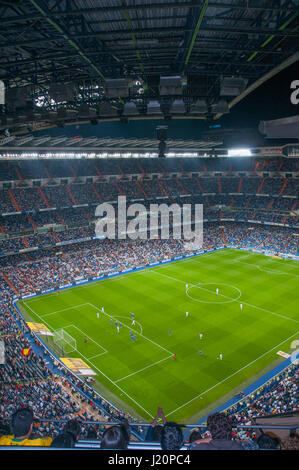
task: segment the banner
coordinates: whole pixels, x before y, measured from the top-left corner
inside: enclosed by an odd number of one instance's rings
[[[26,349],[22,349],[22,355],[24,356],[28,356],[31,350],[29,349],[31,348],[24,348]]]

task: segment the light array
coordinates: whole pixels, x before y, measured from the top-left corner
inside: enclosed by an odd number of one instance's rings
[[[228,149],[228,156],[232,157],[237,156],[237,157],[242,156],[251,156],[252,154],[251,150],[248,148],[242,148],[240,149]]]
[[[21,152],[15,153],[5,152],[0,152],[0,159],[5,159],[9,160],[18,159],[77,159],[112,158],[158,158],[160,153],[154,152],[86,152],[84,153],[74,152]],[[188,158],[203,157],[207,155],[201,155],[196,152],[170,152],[165,154],[166,157],[171,158]]]

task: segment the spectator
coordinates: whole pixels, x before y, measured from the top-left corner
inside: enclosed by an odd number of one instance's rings
[[[167,422],[163,427],[161,433],[161,438],[160,442],[161,444],[161,448],[164,450],[179,450],[182,446],[184,441],[183,437],[183,433],[181,428],[177,423],[171,422]]]
[[[281,440],[281,449],[284,450],[299,450],[299,439],[298,435],[294,435],[292,438],[291,435],[289,437]]]
[[[203,450],[243,450],[241,442],[232,440],[232,426],[230,421],[228,417],[224,413],[220,413],[216,412],[208,416],[207,422],[207,426],[208,430],[212,437],[205,439],[201,440],[197,440],[191,447],[192,449]]]
[[[128,442],[129,442],[130,438],[130,436],[131,432],[129,423],[127,419],[126,418],[122,418],[120,419],[121,423],[119,426],[122,430],[124,435],[125,435]]]
[[[0,437],[3,436],[8,435],[10,433],[10,429],[8,425],[7,425],[3,422],[0,419]]]
[[[189,439],[189,443],[192,443],[198,440],[202,439],[202,437],[201,432],[199,428],[195,428],[190,431]]]
[[[260,450],[277,450],[281,448],[280,443],[280,439],[276,436],[271,433],[264,433],[257,439],[257,443]]]
[[[90,428],[87,433],[86,438],[86,439],[91,440],[96,440],[97,438],[97,434],[96,429],[94,429]]]
[[[31,409],[27,408],[21,408],[14,413],[11,418],[11,426],[13,434],[5,436],[0,437],[0,445],[19,446],[43,446],[47,447],[51,445],[53,439],[50,437],[40,438],[34,439],[30,439],[32,433],[33,427],[33,413]]]
[[[59,448],[73,448],[75,445],[75,440],[72,434],[68,432],[67,432],[59,435],[54,438],[50,446],[50,447]]]
[[[63,432],[65,435],[67,434],[71,435],[75,442],[79,440],[81,431],[81,426],[79,422],[75,419],[71,419],[66,423],[64,427]]]
[[[165,425],[167,421],[164,415],[163,410],[161,407],[159,407],[156,416],[149,427],[148,427],[146,436],[145,440],[148,441],[155,441],[160,442],[161,438],[161,436],[162,426],[157,424],[158,420],[158,419],[162,420],[164,425]]]
[[[104,431],[102,436],[101,443],[101,448],[104,449],[127,449],[129,440],[128,439],[128,434],[124,427],[115,425],[108,428]]]

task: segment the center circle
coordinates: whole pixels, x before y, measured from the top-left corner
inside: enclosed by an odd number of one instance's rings
[[[236,301],[240,298],[242,294],[239,288],[229,284],[221,283],[200,283],[200,285],[192,285],[186,289],[186,295],[191,299],[197,302],[210,304],[229,303]],[[188,292],[192,289],[198,289],[198,290],[202,289],[203,292],[207,292],[216,296],[219,300],[215,301],[209,300],[204,300],[193,296]],[[234,297],[230,297],[230,295],[226,295],[227,293],[227,288],[225,294],[221,291],[221,286],[224,286],[229,289],[236,294]],[[219,289],[219,293],[217,295],[216,291],[217,287]],[[214,290],[213,288],[214,285]]]

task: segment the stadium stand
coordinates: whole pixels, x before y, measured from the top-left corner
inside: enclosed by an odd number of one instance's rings
[[[31,440],[47,436],[55,439],[53,446],[98,447],[116,445],[127,448],[152,445],[156,448],[169,449],[208,448],[214,445],[213,436],[205,425],[194,430],[194,426],[185,427],[184,440],[175,426],[169,432],[155,422],[150,433],[146,424],[138,423],[135,418],[118,409],[93,390],[90,383],[76,377],[61,364],[30,330],[14,307],[12,300],[15,296],[27,295],[53,288],[82,276],[87,279],[102,273],[148,265],[166,258],[190,254],[182,240],[112,241],[95,239],[95,207],[102,201],[117,201],[118,195],[125,195],[128,201],[138,200],[148,205],[151,201],[188,202],[200,202],[204,204],[204,216],[205,226],[203,251],[227,246],[298,257],[298,222],[294,211],[297,192],[296,178],[286,178],[276,170],[298,171],[298,161],[283,159],[279,165],[276,159],[270,159],[266,162],[252,159],[245,162],[234,161],[230,167],[227,160],[219,161],[206,159],[205,176],[198,176],[203,169],[202,161],[170,159],[158,165],[156,161],[146,160],[139,165],[134,161],[85,162],[84,167],[80,161],[50,162],[24,162],[22,167],[15,163],[0,163],[1,180],[10,181],[10,188],[2,186],[0,202],[1,217],[0,263],[1,275],[0,284],[1,302],[0,333],[5,342],[7,358],[5,365],[0,366],[0,405],[1,429],[6,430],[11,414],[18,409],[31,408],[35,417]],[[231,429],[230,446],[245,449],[257,449],[261,445],[271,445],[261,441],[256,418],[297,412],[296,393],[299,367],[292,365],[249,396],[243,397],[223,414]],[[69,440],[65,437],[64,423],[75,419],[80,423],[79,439]],[[131,428],[130,439],[117,444],[120,437],[119,428],[121,420],[127,420]],[[298,437],[288,438],[287,443],[279,438],[275,448],[298,448]],[[265,178],[253,172],[259,166],[276,174]],[[82,181],[74,182],[74,172],[81,177],[93,176],[93,183]],[[22,175],[22,187],[16,179],[16,167]],[[229,175],[214,178],[215,171],[229,172]],[[43,180],[42,185],[34,188],[32,178]],[[113,435],[109,424],[114,423],[116,431]],[[49,173],[54,181],[44,182]],[[115,185],[108,181],[116,175]],[[60,178],[67,178],[67,182],[61,185]],[[242,178],[237,173],[241,171],[247,173]],[[136,175],[138,180],[124,179]],[[7,441],[0,437],[0,446]],[[28,349],[29,355],[21,354]]]
[[[49,465],[52,453],[54,466],[74,463],[60,450],[71,450],[76,465],[90,466],[89,451],[96,451],[97,465],[114,450],[111,464],[147,468],[161,465],[192,464],[188,457],[204,450],[266,451],[266,467],[280,455],[284,467],[287,463],[282,450],[299,450],[297,288],[298,272],[299,91],[298,70],[299,52],[298,0],[0,0],[0,433],[1,466],[15,465],[18,452],[23,466]],[[156,461],[141,460],[134,466],[134,451],[149,450]],[[227,457],[219,464],[246,465],[247,460]],[[203,239],[187,237],[203,224]],[[199,457],[197,469],[206,464]],[[131,211],[125,214],[121,202]]]

